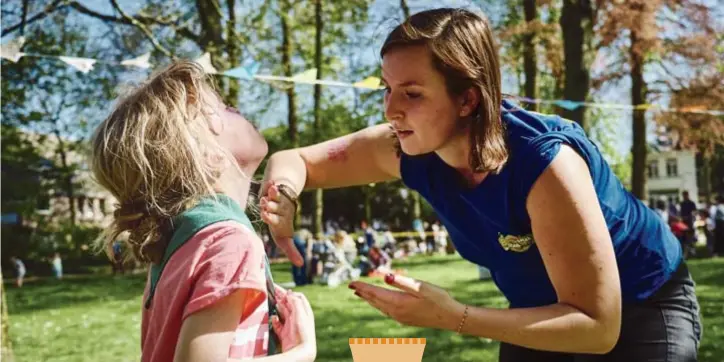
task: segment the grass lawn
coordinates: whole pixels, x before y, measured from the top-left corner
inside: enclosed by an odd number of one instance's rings
[[[6,283],[8,307],[10,316],[10,332],[16,361],[137,361],[139,356],[140,315],[141,297],[144,280],[142,275],[121,277],[95,276],[72,277],[62,281],[44,280],[30,283],[20,290]],[[334,289],[318,286],[309,286],[298,289],[307,295],[315,312],[317,331],[319,361],[351,361],[348,343],[348,337],[427,337],[424,361],[497,361],[498,342],[458,336],[452,333],[399,326],[360,301],[344,285]],[[459,300],[473,304],[498,307],[505,307],[505,301],[492,283],[478,281],[476,267],[458,257],[435,257],[414,259],[396,264],[395,268],[406,268],[411,276],[435,283],[448,289]],[[724,258],[690,261],[690,268],[695,278],[704,321],[704,338],[700,351],[700,361],[724,362],[724,293]],[[278,263],[274,266],[275,282],[290,281],[289,265]]]

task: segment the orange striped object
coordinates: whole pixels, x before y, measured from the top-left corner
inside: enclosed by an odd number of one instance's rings
[[[354,362],[364,362],[368,361],[381,362],[387,361],[402,362],[420,362],[424,353],[424,349],[426,344],[426,338],[350,338],[349,342]]]

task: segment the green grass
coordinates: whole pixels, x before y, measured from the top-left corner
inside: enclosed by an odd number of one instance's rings
[[[70,278],[60,282],[45,280],[29,283],[22,290],[6,284],[7,298],[10,317],[10,333],[17,361],[138,361],[139,355],[141,293],[144,285],[143,275],[121,277],[101,276],[86,276]],[[351,361],[351,354],[348,345],[348,337],[427,337],[424,361],[497,361],[498,342],[468,337],[463,337],[447,332],[399,326],[360,301],[344,285],[335,289],[319,286],[308,286],[298,289],[308,296],[315,313],[318,342],[318,361]],[[448,289],[457,299],[471,304],[504,307],[506,302],[492,283],[478,281],[476,267],[456,257],[417,258],[394,266],[408,270],[409,275],[435,283]],[[700,351],[700,361],[724,361],[724,277],[724,258],[715,259],[690,261],[690,268],[697,283],[697,290],[704,320],[704,338]],[[290,281],[288,265],[278,264],[273,266],[276,282]]]

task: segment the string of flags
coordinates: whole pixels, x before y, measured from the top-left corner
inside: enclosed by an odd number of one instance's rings
[[[243,65],[223,71],[217,70],[212,64],[210,54],[207,52],[195,60],[207,73],[239,79],[248,80],[256,80],[273,84],[277,82],[305,84],[316,84],[328,86],[375,90],[383,89],[381,81],[378,77],[371,76],[353,83],[340,81],[317,79],[317,69],[309,69],[289,77],[266,74],[259,74],[260,64],[252,60]],[[573,110],[583,107],[624,110],[648,110],[662,112],[705,114],[717,116],[724,116],[724,110],[712,110],[706,109],[702,106],[693,106],[678,108],[669,108],[653,104],[641,104],[636,106],[628,104],[600,103],[585,102],[566,100],[556,100],[536,99],[525,97],[516,97],[522,103],[551,104],[567,110]],[[24,37],[19,37],[0,45],[0,58],[13,62],[17,62],[23,57],[56,58],[86,75],[91,71],[96,63],[119,64],[115,62],[110,62],[89,58],[27,53],[21,51],[25,41]],[[150,62],[150,53],[146,53],[137,57],[121,61],[119,65],[147,70],[153,66]]]

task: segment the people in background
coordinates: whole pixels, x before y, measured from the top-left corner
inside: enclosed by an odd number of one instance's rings
[[[18,288],[22,288],[24,279],[26,273],[26,269],[24,264],[23,261],[18,258],[14,256],[13,255],[10,259],[14,266],[16,273],[16,285]]]
[[[56,278],[60,280],[63,276],[63,272],[62,259],[59,252],[55,252],[51,262],[53,271]]]
[[[682,200],[679,206],[680,216],[683,222],[692,230],[694,229],[693,226],[695,217],[695,213],[697,209],[696,205],[690,198],[688,191],[682,191]]]
[[[294,244],[299,252],[304,258],[304,263],[300,266],[292,265],[292,274],[293,280],[296,286],[302,286],[309,283],[308,270],[308,265],[310,264],[311,252],[311,233],[305,229],[302,229],[294,233],[293,239]]]
[[[724,195],[719,195],[716,200],[716,203],[713,208],[714,212],[712,214],[713,219],[715,225],[714,234],[714,245],[713,256],[724,255]]]

